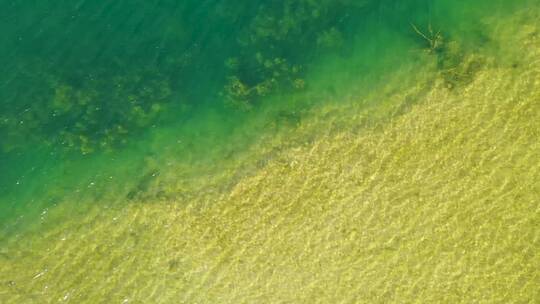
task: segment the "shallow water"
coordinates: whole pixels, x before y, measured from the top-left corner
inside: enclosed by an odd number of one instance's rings
[[[476,1],[474,5],[445,1],[386,1],[279,1],[275,2],[199,1],[176,3],[169,1],[55,3],[18,1],[1,4],[0,60],[5,72],[0,77],[0,222],[0,300],[7,303],[72,302],[166,303],[387,302],[529,302],[539,298],[534,286],[538,263],[538,226],[539,130],[538,77],[540,54],[537,1]]]

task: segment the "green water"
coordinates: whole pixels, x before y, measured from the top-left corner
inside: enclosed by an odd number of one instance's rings
[[[133,181],[140,172],[143,160],[153,154],[159,163],[162,151],[174,151],[175,161],[206,162],[212,166],[245,150],[264,133],[277,131],[266,127],[271,123],[279,129],[292,127],[301,120],[303,110],[324,99],[315,95],[349,95],[347,82],[364,83],[362,90],[368,90],[390,71],[419,60],[411,51],[428,47],[424,40],[411,29],[412,23],[428,34],[429,29],[444,29],[445,39],[458,39],[471,48],[482,42],[482,26],[475,20],[487,10],[493,15],[517,5],[502,1],[479,1],[474,6],[444,1],[382,1],[344,2],[312,1],[267,3],[219,1],[170,2],[156,1],[101,3],[58,3],[13,1],[2,5],[2,57],[1,123],[2,141],[0,188],[2,200],[2,223],[10,223],[10,218],[38,213],[63,197],[88,185],[103,184],[113,188]],[[237,77],[247,86],[254,87],[270,78],[278,79],[264,94],[246,97],[228,96],[226,92],[230,77]],[[276,68],[257,63],[256,56],[264,56],[264,61],[283,60],[288,64]],[[237,67],[231,70],[226,64],[235,59]],[[286,94],[298,95],[293,102]],[[297,66],[299,72],[284,71]],[[272,73],[291,74],[273,77]],[[294,81],[302,82],[294,89]]]
[[[225,0],[191,1],[0,1],[0,226],[0,242],[9,253],[13,239],[22,244],[15,252],[26,252],[25,240],[45,238],[48,232],[91,215],[107,217],[111,211],[153,205],[158,215],[170,205],[204,209],[217,203],[218,199],[253,176],[257,176],[284,151],[299,146],[308,146],[329,134],[361,129],[384,120],[386,107],[393,108],[386,98],[406,91],[420,79],[430,85],[407,98],[404,108],[413,106],[440,80],[449,91],[465,94],[465,89],[486,66],[508,67],[525,65],[512,45],[514,38],[495,39],[493,33],[504,32],[504,21],[524,10],[539,11],[538,1],[481,0],[472,2],[438,0],[365,0],[237,1]],[[332,111],[319,121],[321,109],[352,107],[359,113],[368,113],[359,124],[353,119],[334,122]],[[491,60],[478,60],[470,56],[478,54]],[[172,303],[166,296],[154,301]],[[209,296],[205,302],[221,302]],[[7,296],[9,302],[23,298]],[[519,28],[526,25],[511,23],[512,27]]]

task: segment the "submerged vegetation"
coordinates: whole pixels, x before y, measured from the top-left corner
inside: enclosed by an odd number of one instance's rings
[[[126,143],[130,137],[155,124],[168,106],[175,104],[199,103],[202,96],[192,97],[194,90],[207,91],[200,83],[208,80],[207,66],[216,71],[218,87],[223,88],[213,92],[211,87],[206,94],[218,96],[225,104],[241,110],[253,108],[265,97],[276,94],[303,90],[308,84],[304,77],[313,58],[325,52],[338,51],[349,36],[356,18],[367,8],[371,1],[345,1],[282,0],[241,6],[228,0],[208,9],[210,23],[202,29],[189,23],[189,19],[177,17],[164,22],[167,35],[161,44],[168,52],[157,57],[151,54],[136,55],[136,63],[128,56],[114,54],[96,66],[79,64],[88,58],[76,58],[72,64],[46,65],[47,59],[31,55],[25,60],[39,63],[16,68],[19,80],[32,87],[30,92],[14,96],[1,104],[0,131],[2,136],[1,149],[5,151],[15,150],[31,141],[85,154],[108,150]],[[225,36],[218,34],[221,27],[229,34]],[[196,38],[206,32],[210,33],[210,37]],[[189,86],[182,82],[190,78]],[[222,62],[221,69],[214,64]],[[215,52],[219,48],[223,48],[223,52]]]
[[[124,73],[120,71],[113,74],[104,71],[97,71],[88,78],[78,79],[80,81],[69,81],[54,75],[39,75],[39,79],[33,79],[37,89],[30,92],[20,99],[18,103],[3,111],[0,125],[5,136],[1,146],[5,150],[10,150],[25,142],[34,140],[50,146],[59,146],[85,154],[100,150],[106,150],[125,143],[131,134],[136,134],[154,123],[161,112],[171,100],[171,88],[167,77],[152,69],[140,69],[133,73]]]
[[[467,39],[469,32],[485,31],[494,44],[507,43],[513,31],[521,32],[525,22],[494,18],[485,20],[485,27],[470,26],[468,15],[450,21],[448,7],[461,6],[453,12],[480,11],[479,3],[433,0],[386,0],[166,1],[77,1],[75,13],[87,14],[86,24],[75,14],[66,14],[62,6],[42,24],[33,24],[43,16],[29,18],[8,12],[19,20],[32,20],[30,32],[39,38],[28,45],[41,45],[44,52],[7,43],[14,51],[0,58],[7,72],[0,76],[0,283],[0,303],[43,302],[190,302],[213,303],[265,302],[422,301],[429,302],[534,301],[534,285],[514,278],[535,276],[531,210],[535,204],[538,150],[530,144],[538,142],[540,53],[537,39],[514,38],[522,61],[501,63],[492,48],[481,49],[485,40]],[[60,18],[62,26],[47,33],[47,24]],[[538,24],[537,14],[525,23]],[[33,2],[29,11],[43,9]],[[539,33],[537,25],[525,34]],[[437,10],[427,6],[441,3]]]
[[[97,151],[108,151],[124,145],[134,136],[161,122],[164,112],[180,121],[183,114],[177,110],[193,107],[208,101],[242,111],[256,108],[267,97],[302,91],[311,88],[307,76],[316,60],[325,55],[350,55],[352,42],[358,39],[358,30],[363,28],[365,19],[381,10],[394,5],[391,1],[307,0],[283,0],[268,2],[242,2],[226,0],[206,5],[196,17],[206,20],[202,26],[192,20],[193,3],[177,4],[178,14],[157,21],[151,20],[136,26],[153,28],[152,35],[142,38],[135,47],[129,49],[130,38],[124,38],[108,52],[99,49],[99,35],[90,37],[84,45],[91,45],[100,56],[95,65],[89,58],[95,54],[85,50],[63,61],[47,63],[48,58],[36,51],[20,55],[25,61],[34,63],[14,68],[15,78],[22,85],[14,87],[12,91],[18,91],[31,86],[30,91],[3,98],[0,108],[0,151],[13,151],[35,143],[41,144],[65,151],[87,154]],[[423,46],[439,58],[439,65],[452,87],[472,72],[478,61],[471,61],[470,67],[463,70],[459,64],[466,57],[458,44],[449,41],[442,31],[434,30],[430,24],[425,28],[403,18],[404,23],[409,22]],[[409,4],[401,4],[398,9],[406,11]],[[109,29],[99,25],[102,32]]]
[[[349,28],[361,11],[367,7],[369,1],[321,1],[303,0],[299,1],[283,0],[261,5],[257,8],[257,12],[254,16],[239,33],[238,40],[239,53],[234,57],[227,59],[228,79],[224,92],[228,102],[246,107],[254,104],[261,98],[273,93],[295,90],[302,90],[306,84],[303,75],[313,56],[321,52],[336,51],[342,47]]]
[[[437,68],[446,84],[447,88],[451,89],[461,84],[466,84],[473,79],[474,73],[485,63],[485,59],[478,54],[466,51],[461,43],[457,40],[446,39],[441,30],[434,30],[432,24],[428,23],[427,30],[422,30],[411,22],[411,27],[420,39],[423,45],[423,49],[430,55],[436,56]]]

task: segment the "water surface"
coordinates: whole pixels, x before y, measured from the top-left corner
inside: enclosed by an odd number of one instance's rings
[[[534,81],[538,48],[537,1],[476,1],[472,4],[453,1],[241,1],[59,1],[0,1],[0,66],[0,238],[0,300],[11,303],[62,301],[83,302],[121,302],[191,303],[308,301],[313,300],[361,302],[350,291],[365,286],[364,301],[407,302],[421,292],[404,281],[419,281],[425,300],[453,302],[482,299],[482,294],[513,301],[534,299],[528,282],[534,279],[534,215],[522,213],[537,203],[538,154],[533,151],[538,138],[538,89]],[[503,272],[474,261],[501,262],[516,281],[503,281]],[[482,253],[481,240],[502,258]],[[297,293],[281,284],[289,276]],[[264,262],[256,248],[265,249],[270,258]],[[521,293],[513,293],[514,282],[522,282]],[[429,272],[429,261],[437,265],[438,272]],[[448,286],[437,279],[451,276]],[[400,271],[390,271],[397,258]],[[327,273],[327,280],[310,279]],[[339,294],[344,285],[355,287]],[[504,287],[495,292],[498,279]],[[465,230],[477,233],[468,239]],[[475,291],[465,297],[467,286]]]

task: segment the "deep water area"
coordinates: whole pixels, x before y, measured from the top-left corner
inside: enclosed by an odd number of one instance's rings
[[[501,13],[514,5],[499,1],[478,1],[474,6],[444,1],[306,1],[265,2],[243,1],[175,1],[57,2],[7,1],[2,4],[2,73],[0,97],[1,166],[0,191],[2,198],[2,218],[42,211],[64,195],[88,184],[115,184],[132,182],[146,158],[161,154],[162,150],[175,150],[178,161],[215,163],[243,151],[270,129],[269,124],[279,128],[291,128],[301,119],[302,111],[325,99],[324,94],[349,95],[347,82],[376,84],[390,71],[419,59],[414,53],[414,49],[441,52],[416,32],[459,41],[464,49],[485,43],[478,17],[488,7],[491,14]],[[121,175],[114,181],[109,180],[112,173]]]
[[[538,234],[540,87],[535,79],[540,75],[540,1],[478,0],[473,2],[442,0],[279,0],[273,1],[221,0],[15,1],[0,0],[0,303],[293,303],[526,302],[540,299],[533,287],[538,278]]]

